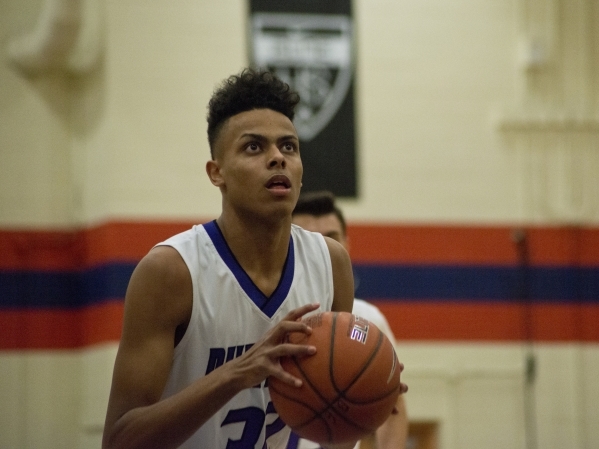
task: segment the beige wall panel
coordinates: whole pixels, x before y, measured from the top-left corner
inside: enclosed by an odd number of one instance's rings
[[[80,421],[81,429],[80,436],[81,440],[80,447],[87,448],[100,447],[94,443],[101,442],[110,389],[114,362],[119,344],[115,342],[95,346],[86,349],[81,353],[82,375],[82,399]]]
[[[41,352],[34,351],[23,353],[0,353],[1,388],[0,417],[0,447],[10,449],[60,449],[77,447],[81,392],[80,385],[79,354],[74,351],[55,351]]]
[[[527,418],[525,380],[525,362],[528,351],[525,345],[499,344],[425,344],[398,342],[398,357],[407,366],[401,378],[409,385],[406,401],[409,418],[414,421],[437,421],[440,426],[440,441],[442,449],[481,448],[525,448],[527,439],[536,442],[536,447],[546,449],[592,449],[599,444],[597,428],[599,420],[596,410],[599,394],[598,382],[588,380],[599,371],[599,347],[595,345],[551,344],[540,343],[533,346],[532,351],[536,361],[536,374],[533,385],[530,425]]]
[[[0,352],[0,448],[13,449],[66,449],[96,449],[100,447],[113,366],[117,348],[117,342],[87,348],[86,350],[35,352]]]
[[[106,216],[145,217],[188,217],[216,215],[220,207],[220,194],[208,181],[203,166],[209,158],[205,119],[207,102],[218,82],[246,65],[245,42],[245,2],[239,1],[207,2],[188,1],[179,3],[175,9],[169,1],[147,3],[143,1],[111,2],[107,5],[106,65],[104,79],[106,94],[102,117],[93,133],[80,144],[87,157],[81,162],[84,174],[82,217],[84,221],[101,219]]]
[[[590,347],[571,345],[543,345],[536,350],[538,365],[538,374],[535,391],[537,408],[536,409],[539,431],[538,442],[540,447],[557,448],[564,447],[585,449],[595,447],[599,442],[591,433],[593,425],[588,426],[586,422],[593,422],[595,428],[599,421],[596,405],[595,410],[588,415],[584,414],[589,409],[588,404],[592,403],[597,404],[599,399],[596,382],[584,383],[591,373],[597,374],[597,356],[599,350],[596,346]]]
[[[26,413],[24,401],[26,393],[26,386],[23,380],[26,363],[25,358],[22,354],[13,352],[0,352],[0,448],[19,448],[25,439],[27,433],[26,422]]]
[[[393,219],[449,221],[507,221],[522,218],[518,209],[516,174],[511,156],[503,151],[493,124],[493,117],[513,93],[515,2],[500,2],[463,0],[458,2],[398,2],[356,3],[358,51],[358,104],[361,165],[362,199],[355,205],[346,205],[356,219]]]
[[[20,2],[4,0],[0,7],[0,48],[2,52],[0,67],[0,226],[39,227],[60,227],[71,222],[71,175],[69,154],[70,140],[67,121],[69,100],[66,94],[68,88],[64,79],[58,76],[25,79],[9,62],[5,54],[6,46],[11,38],[27,33],[36,23],[40,1]]]
[[[581,425],[583,426],[582,433],[582,443],[581,447],[585,449],[590,449],[599,444],[599,409],[597,405],[599,402],[599,383],[597,380],[597,373],[599,373],[599,348],[595,345],[585,345],[582,349],[582,370],[579,388],[582,388]]]
[[[410,376],[407,374],[401,379],[409,385],[409,390],[404,399],[409,420],[413,422],[424,421],[437,423],[439,448],[447,449],[451,449],[455,434],[457,430],[454,424],[453,405],[450,391],[446,380],[441,376]]]
[[[455,448],[484,448],[488,449],[525,448],[525,435],[524,414],[522,404],[522,382],[520,377],[505,376],[501,370],[495,373],[491,372],[484,375],[467,376],[456,385],[454,398],[458,424],[455,437]]]
[[[433,344],[398,342],[398,357],[406,366],[402,378],[410,387],[405,397],[410,421],[436,421],[439,425],[439,446],[444,449],[481,448],[524,448],[523,401],[523,381],[524,375],[523,352],[520,345],[482,344]],[[495,421],[489,422],[491,416]]]

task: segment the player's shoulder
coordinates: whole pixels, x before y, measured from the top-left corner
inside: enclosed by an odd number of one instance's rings
[[[307,249],[309,249],[321,251],[325,249],[330,254],[331,258],[337,258],[347,253],[344,247],[338,242],[317,232],[309,231],[297,225],[293,224],[291,226],[291,234],[297,246]]]
[[[155,247],[164,246],[173,246],[175,247],[181,245],[190,244],[196,241],[203,236],[207,236],[208,232],[206,227],[216,227],[215,222],[211,222],[201,225],[195,225],[189,229],[183,231],[173,235],[165,240],[155,245]]]
[[[354,315],[358,315],[370,321],[375,321],[379,319],[384,316],[378,307],[366,301],[361,299],[355,298],[354,300],[352,312]]]
[[[192,294],[193,290],[191,276],[187,266],[176,249],[169,246],[158,246],[153,248],[141,260],[136,267],[130,279],[125,298],[126,305],[125,309],[129,316],[145,316],[147,311],[158,310],[162,311],[160,316],[156,316],[156,320],[172,324],[173,328],[182,323],[187,322],[191,314],[192,306]]]
[[[201,238],[208,238],[203,225],[194,225],[193,227],[173,235],[162,242],[156,244],[142,259],[136,268],[136,271],[141,271],[145,277],[154,277],[157,286],[174,287],[185,285],[191,282],[190,275],[191,275],[187,260],[190,254],[197,254],[202,250]]]
[[[319,233],[307,230],[293,223],[291,225],[291,235],[295,238],[319,240],[322,240],[322,235]]]
[[[176,284],[189,278],[189,271],[184,261],[179,252],[174,247],[166,245],[160,245],[153,248],[142,258],[137,267],[136,270],[140,271],[145,275],[161,281],[166,284]]]
[[[395,337],[386,317],[379,308],[375,305],[366,301],[358,299],[354,299],[354,304],[352,310],[352,314],[362,317],[376,325],[387,337],[393,341],[395,341]]]

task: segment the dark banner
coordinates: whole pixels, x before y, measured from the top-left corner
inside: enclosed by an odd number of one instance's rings
[[[297,108],[294,122],[299,136],[304,172],[302,191],[329,190],[340,197],[357,197],[354,103],[354,60],[353,27],[350,0],[250,0],[250,59],[253,66],[269,69],[299,92],[301,101]]]

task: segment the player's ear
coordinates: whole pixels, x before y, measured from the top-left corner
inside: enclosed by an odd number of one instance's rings
[[[206,172],[212,184],[218,187],[222,186],[224,182],[221,174],[221,170],[219,164],[216,160],[209,160],[206,164]]]

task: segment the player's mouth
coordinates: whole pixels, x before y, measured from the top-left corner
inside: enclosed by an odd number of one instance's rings
[[[275,194],[286,194],[291,188],[291,182],[287,176],[283,175],[274,175],[268,180],[265,186],[271,192]]]

